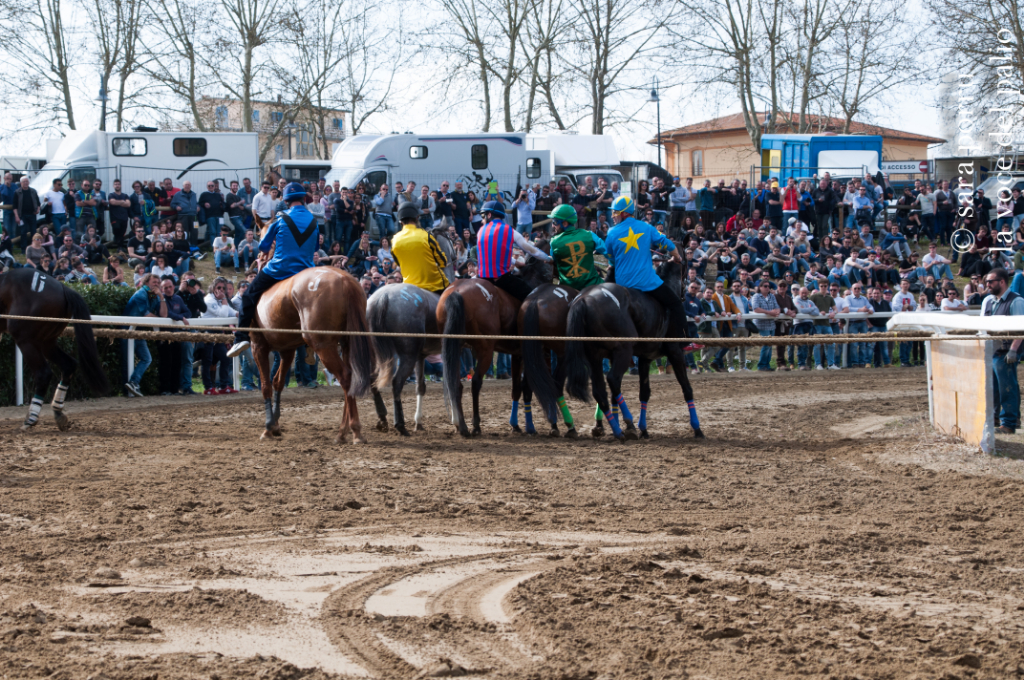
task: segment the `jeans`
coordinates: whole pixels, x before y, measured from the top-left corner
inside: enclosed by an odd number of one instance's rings
[[[180,383],[180,391],[186,392],[192,389],[192,384],[194,353],[195,343],[185,342],[180,343],[182,356],[181,362]]]
[[[218,388],[222,389],[231,386],[231,373],[232,361],[226,357],[226,346],[221,343],[200,343],[201,351],[201,376],[204,389]],[[217,378],[213,377],[211,369],[214,363],[218,365]]]
[[[850,279],[846,274],[840,275],[831,274],[827,277],[830,284],[838,284],[848,288],[851,284]]]
[[[390,239],[395,232],[395,224],[393,215],[387,214],[375,213],[376,220],[379,232],[378,239],[382,238],[386,238]]]
[[[213,240],[219,235],[220,225],[221,222],[219,217],[216,218],[212,217],[208,217],[205,219],[206,229],[206,240],[212,243]]]
[[[227,251],[215,251],[215,268],[219,269],[221,266],[221,261],[229,257],[230,256],[233,261],[235,269],[239,269],[239,260],[237,250],[233,250],[229,252]]]
[[[180,260],[177,266],[174,267],[174,272],[179,278],[183,275],[190,270],[190,258],[186,257]]]
[[[835,365],[835,344],[827,344],[825,345],[814,345],[813,358],[816,365],[825,367]],[[813,334],[818,335],[832,335],[833,331],[831,326],[813,325]],[[823,350],[825,355],[825,362],[822,361],[822,354]]]
[[[813,323],[800,323],[795,326],[792,333],[794,336],[805,335],[814,335],[816,328]],[[802,367],[808,365],[807,361],[811,346],[809,345],[797,345],[797,364]]]
[[[906,366],[911,364],[911,360],[910,356],[913,343],[906,341],[901,341],[899,344],[899,359],[901,365]]]
[[[519,222],[516,227],[516,231],[523,235],[529,239],[532,233],[533,226],[533,222]]]
[[[701,352],[701,357],[699,363],[700,366],[706,369],[710,369],[711,363],[718,360],[715,357],[715,348],[706,346]],[[710,329],[709,331],[699,332],[698,334],[699,338],[720,338],[721,336],[717,329]]]
[[[935,214],[921,214],[922,227],[922,231],[931,241],[935,240]]]
[[[953,216],[953,212],[938,212],[935,214],[936,228],[936,238],[938,242],[945,245],[949,245],[949,239],[952,232]]]
[[[996,420],[1003,426],[1016,429],[1020,422],[1020,392],[1017,374],[1017,364],[1007,364],[1005,355],[996,355],[993,359],[993,369],[995,388],[994,407]]]
[[[944,276],[950,280],[953,280],[953,276],[950,265],[946,264],[934,264],[930,269],[931,275],[938,281]]]
[[[35,215],[29,215],[27,214],[22,216],[22,224],[20,230],[20,242],[23,254],[31,244],[31,239],[37,228],[37,219]]]
[[[867,343],[868,351],[868,355],[865,363],[874,363],[875,366],[890,366],[891,361],[889,345],[888,341],[878,341],[880,342]],[[871,332],[885,332],[884,326],[880,328],[870,328]]]
[[[304,345],[297,350],[295,360],[295,371],[297,383],[303,386],[311,384],[316,384],[317,380],[318,366],[318,359],[314,356],[314,362],[311,366],[306,362],[308,354],[307,346]]]
[[[234,236],[237,242],[243,240],[245,236],[245,229],[242,216],[234,216],[229,218],[234,228]]]
[[[242,388],[256,388],[256,379],[258,372],[251,349],[247,348],[241,355],[241,384]]]
[[[848,359],[850,365],[857,365],[870,363],[869,349],[872,343],[850,343]],[[866,320],[849,320],[847,334],[864,334],[868,332]]]
[[[909,244],[905,241],[895,241],[888,247],[885,250],[896,257],[898,259],[909,258],[911,251]]]
[[[59,235],[67,223],[67,213],[53,213],[52,218],[53,227],[52,232],[55,235]],[[5,228],[6,226],[6,219],[5,221]]]
[[[503,353],[496,353],[496,366],[492,365],[487,368],[487,373],[496,376],[504,374],[510,374],[511,370],[510,363],[510,355]]]
[[[344,220],[338,219],[336,223],[336,230],[335,239],[341,242],[343,253],[347,254],[353,230],[353,221],[350,219]]]
[[[134,340],[134,351],[137,362],[134,367],[128,366],[128,340],[121,340],[122,362],[122,374],[128,376],[128,382],[138,385],[142,379],[146,371],[152,363],[152,358],[147,344],[145,340]]]
[[[760,348],[760,354],[759,361],[757,366],[758,370],[771,370],[770,366],[773,347],[769,345],[765,345]],[[772,337],[776,334],[774,327],[766,330],[759,328],[759,335],[762,337]]]
[[[925,268],[920,266],[907,274],[906,279],[913,283],[918,281],[922,283],[927,276],[930,275],[929,271]]]

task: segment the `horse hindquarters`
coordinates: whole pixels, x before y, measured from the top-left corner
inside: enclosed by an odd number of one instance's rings
[[[594,380],[603,379],[603,375],[600,370],[594,375],[588,375],[588,359],[586,343],[575,340],[568,340],[565,346],[565,369],[567,378],[566,389],[569,395],[584,402],[589,403],[592,398],[587,389],[588,376]],[[588,337],[586,297],[580,296],[570,306],[567,322],[567,336],[571,338]]]
[[[550,424],[557,430],[557,414],[559,390],[544,359],[542,341],[536,340],[523,340],[522,345],[523,362],[529,381],[529,387],[540,403]],[[521,334],[527,336],[540,336],[540,316],[538,301],[529,299],[525,304]]]

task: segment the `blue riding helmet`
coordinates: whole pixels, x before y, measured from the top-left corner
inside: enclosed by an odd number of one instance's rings
[[[635,210],[635,204],[633,200],[626,196],[619,196],[612,204],[611,209],[613,213],[619,212],[623,212],[630,215],[633,215]]]
[[[502,205],[500,202],[492,200],[484,203],[481,209],[481,214],[486,213],[491,213],[501,218],[505,218],[506,214]]]
[[[287,185],[284,190],[283,199],[286,202],[302,197],[306,197],[307,193],[303,185],[297,182],[292,182]]]

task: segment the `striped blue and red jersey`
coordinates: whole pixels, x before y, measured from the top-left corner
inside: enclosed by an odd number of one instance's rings
[[[501,220],[493,220],[482,228],[477,235],[477,250],[478,264],[477,275],[481,278],[497,278],[512,270],[512,258],[515,232],[511,225]]]

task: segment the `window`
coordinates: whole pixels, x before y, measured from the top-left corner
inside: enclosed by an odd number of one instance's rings
[[[387,171],[374,171],[367,174],[367,175],[363,182],[369,186],[369,195],[376,196],[379,192],[381,186],[388,183]]]
[[[473,145],[471,148],[471,153],[472,169],[486,169],[488,166],[488,162],[487,145]]]
[[[281,122],[283,119],[283,112],[272,112],[271,116],[272,122],[277,123]]]
[[[184,157],[201,157],[207,155],[207,140],[203,138],[175,138],[173,141],[173,152],[175,156]]]
[[[215,110],[215,114],[216,126],[224,128],[228,127],[228,106],[217,106]]]
[[[147,153],[147,141],[143,138],[114,138],[112,142],[112,150],[114,156],[145,156]]]
[[[276,145],[275,148],[275,156],[277,161],[280,161],[283,155],[283,145]]]
[[[333,118],[332,121],[332,127],[335,129],[342,130],[344,129],[343,122],[343,118]]]
[[[410,158],[415,159],[426,159],[428,155],[428,150],[426,146],[410,146],[409,154]]]
[[[702,150],[693,150],[691,153],[691,175],[698,177],[703,176],[704,172],[703,165],[703,155]]]
[[[541,174],[541,162],[540,158],[528,158],[526,162],[526,177],[532,179],[539,178]]]
[[[259,110],[254,109],[252,112],[252,122],[255,123],[259,123],[260,121],[260,115]]]
[[[71,169],[69,175],[68,180],[72,180],[80,185],[82,181],[86,180],[93,181],[96,177],[96,169],[92,167],[77,167]]]

